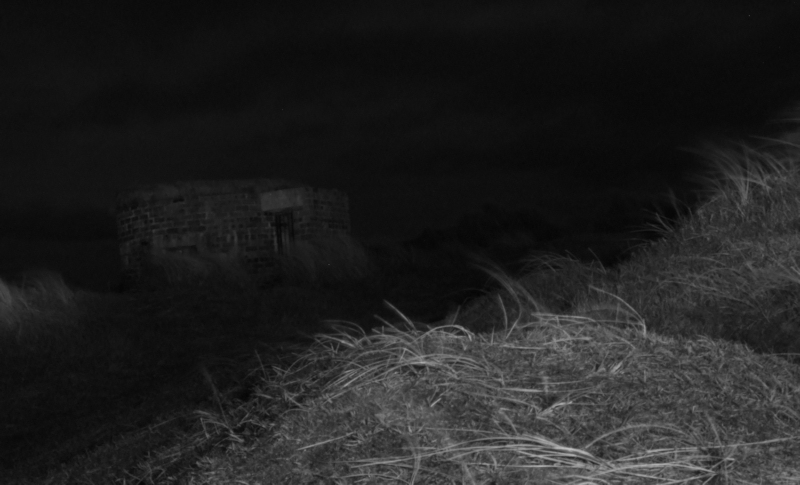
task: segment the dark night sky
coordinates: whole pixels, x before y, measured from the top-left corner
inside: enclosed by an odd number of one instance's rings
[[[445,226],[486,204],[535,209],[555,221],[572,222],[591,217],[612,193],[642,199],[680,181],[692,158],[679,149],[721,137],[766,133],[765,122],[800,100],[800,7],[795,1],[611,0],[444,1],[204,2],[121,2],[4,2],[0,10],[0,190],[0,235],[12,233],[20,214],[52,220],[112,211],[116,191],[138,184],[197,179],[275,177],[349,192],[355,234],[365,238],[409,238],[424,228]]]

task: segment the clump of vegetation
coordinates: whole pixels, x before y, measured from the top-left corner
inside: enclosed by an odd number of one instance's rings
[[[40,270],[25,272],[16,283],[9,283],[0,279],[0,341],[14,341],[18,343],[32,339],[42,339],[49,335],[59,336],[70,332],[68,321],[76,310],[77,293],[67,286],[60,274],[51,271]],[[41,324],[46,321],[52,324]]]
[[[800,448],[797,386],[800,382],[800,369],[777,358],[757,356],[744,347],[711,339],[679,340],[651,335],[635,310],[617,301],[627,321],[609,325],[587,317],[540,313],[537,304],[520,294],[516,321],[506,320],[504,332],[475,334],[455,323],[421,332],[409,320],[368,336],[355,327],[321,337],[289,368],[273,375],[265,370],[257,392],[261,399],[235,408],[236,423],[269,430],[252,441],[239,434],[240,441],[206,457],[190,475],[194,483],[253,482],[268,477],[276,483],[310,483],[320,480],[350,483],[708,483],[716,479],[730,484],[755,478],[772,483],[800,477],[795,457]],[[263,409],[286,408],[277,422],[267,422]],[[498,303],[500,314],[512,313]]]
[[[328,285],[338,284],[361,280],[365,279],[375,271],[375,267],[366,249],[356,240],[352,237],[347,235],[332,235],[301,241],[295,241],[287,250],[287,254],[279,255],[277,263],[279,276],[279,280],[282,284],[299,285],[305,284]]]

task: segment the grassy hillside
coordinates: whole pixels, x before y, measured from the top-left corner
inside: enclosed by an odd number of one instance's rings
[[[742,145],[708,149],[707,200],[674,230],[666,229],[662,240],[652,244],[624,265],[605,288],[640,310],[650,329],[663,334],[682,336],[706,335],[745,343],[757,351],[785,354],[797,363],[800,352],[800,203],[800,148],[794,145],[776,142],[757,149]]]
[[[428,252],[391,247],[368,251],[353,241],[326,241],[308,245],[283,262],[278,284],[260,289],[231,261],[176,257],[154,260],[146,289],[121,296],[71,290],[54,274],[41,274],[17,285],[0,284],[2,351],[0,415],[12,417],[2,429],[2,483],[481,483],[800,483],[800,355],[798,232],[800,218],[800,149],[788,143],[761,147],[709,147],[704,201],[686,219],[663,225],[663,238],[643,245],[626,262],[613,269],[540,253],[528,257],[528,273],[514,279],[490,261],[483,261],[484,276],[466,269],[456,248]],[[481,292],[487,274],[493,278],[494,290]]]

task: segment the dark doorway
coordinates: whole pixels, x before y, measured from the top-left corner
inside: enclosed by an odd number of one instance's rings
[[[281,254],[285,254],[294,240],[294,234],[293,213],[290,211],[275,213],[275,235],[276,253]]]

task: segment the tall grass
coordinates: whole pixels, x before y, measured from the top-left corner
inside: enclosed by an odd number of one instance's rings
[[[289,248],[287,253],[278,257],[277,264],[280,280],[286,284],[304,284],[327,285],[362,280],[373,274],[375,270],[375,265],[364,246],[355,239],[347,235],[332,235],[324,237],[320,237],[305,241],[297,241]]]
[[[167,288],[192,288],[220,286],[234,286],[243,287],[250,286],[253,282],[245,267],[244,263],[237,254],[211,254],[153,253],[147,257],[137,284],[138,288],[151,290]]]
[[[495,300],[494,316],[500,319],[499,331],[477,334],[462,326],[462,318],[454,317],[449,325],[422,330],[401,312],[399,322],[368,334],[355,325],[342,324],[335,333],[323,335],[290,366],[272,374],[262,365],[263,381],[255,398],[218,416],[204,415],[205,429],[224,436],[235,435],[230,448],[243,450],[235,464],[221,453],[205,459],[191,477],[202,482],[223,473],[226,481],[264,479],[279,483],[301,483],[309,477],[327,477],[337,483],[464,483],[642,484],[747,483],[753,476],[771,483],[796,483],[798,472],[793,453],[797,448],[798,396],[790,390],[800,376],[791,364],[769,357],[758,356],[742,346],[705,339],[690,341],[651,334],[640,314],[617,296],[606,295],[616,303],[616,316],[601,317],[548,313],[521,282],[490,268],[503,290]],[[242,431],[261,427],[268,432],[251,440]],[[278,420],[266,420],[265,409],[283,409]],[[575,270],[567,260],[552,271]],[[511,309],[503,299],[514,301]]]
[[[11,338],[19,342],[24,337],[36,336],[41,338],[44,334],[59,333],[65,330],[61,327],[65,314],[74,309],[76,296],[75,292],[67,286],[60,274],[49,271],[32,271],[23,274],[17,283],[10,283],[0,279],[0,330],[3,340]]]
[[[796,297],[800,291],[800,148],[793,144],[776,141],[759,145],[736,144],[706,147],[700,152],[706,159],[706,168],[701,179],[705,188],[705,199],[692,214],[681,219],[674,227],[664,227],[663,238],[641,249],[604,283],[606,289],[614,291],[642,312],[651,328],[663,333],[691,336],[701,334],[744,342],[761,351],[792,354],[800,353],[800,300]]]

